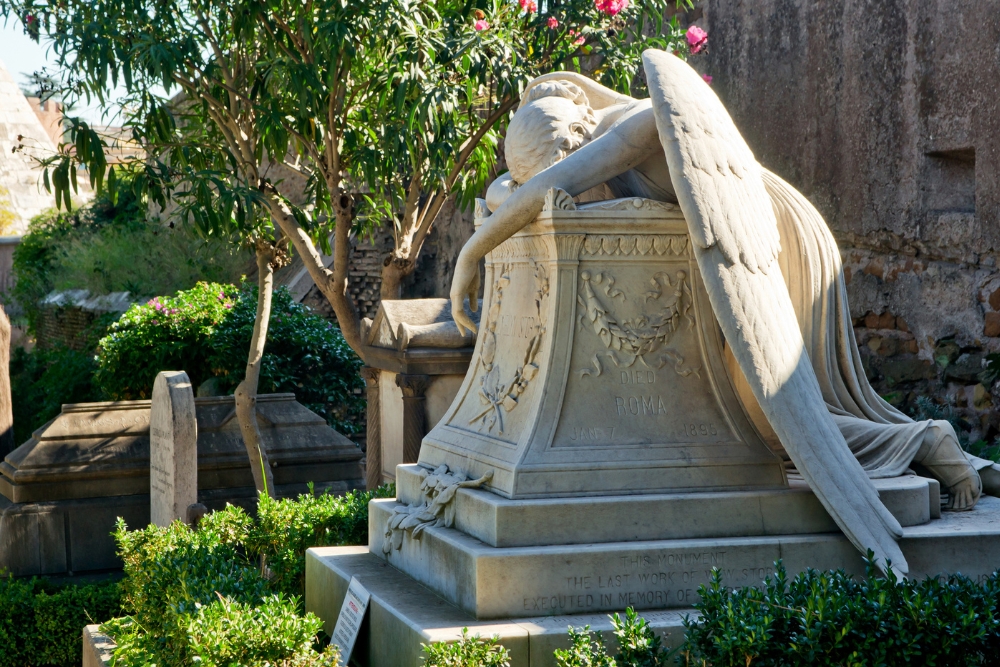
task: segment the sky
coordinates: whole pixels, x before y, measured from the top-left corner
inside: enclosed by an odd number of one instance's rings
[[[21,23],[13,19],[8,20],[5,25],[0,17],[0,60],[18,85],[25,86],[27,76],[47,66],[51,67],[53,62],[47,55],[45,45],[36,43],[25,35]],[[101,108],[96,105],[86,106],[80,103],[75,110],[75,114],[94,124],[104,124]],[[112,119],[109,124],[115,124]]]

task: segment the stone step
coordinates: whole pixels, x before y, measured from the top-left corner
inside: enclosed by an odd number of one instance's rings
[[[324,547],[307,550],[305,609],[323,619],[326,633],[332,633],[351,578],[355,577],[371,594],[367,620],[362,625],[350,663],[362,667],[396,667],[422,664],[422,644],[459,639],[463,628],[468,628],[469,636],[496,637],[511,653],[511,667],[555,667],[554,650],[569,648],[568,627],[580,628],[589,625],[592,630],[600,635],[613,654],[616,645],[609,616],[604,614],[545,616],[497,621],[478,621],[361,547]],[[679,646],[684,638],[683,618],[695,612],[689,611],[662,611],[642,614],[668,649]]]
[[[754,586],[774,571],[774,562],[781,559],[791,576],[808,568],[825,570],[843,569],[852,574],[864,574],[863,555],[841,534],[827,534],[652,540],[583,544],[497,548],[452,528],[426,527],[418,539],[406,532],[397,551],[387,544],[386,525],[397,501],[380,500],[370,503],[370,551],[477,619],[517,618],[549,614],[610,612],[631,606],[637,609],[664,609],[686,607],[696,603],[698,586],[710,580],[712,567],[721,569],[727,586]],[[959,572],[971,576],[987,576],[1000,565],[1000,498],[984,497],[972,512],[945,513],[942,519],[905,529],[901,546],[910,566],[909,576],[920,577]]]
[[[513,500],[480,489],[460,489],[454,498],[455,528],[493,547],[507,547],[581,544],[648,540],[767,536],[839,533],[839,529],[813,493],[804,484],[795,489],[599,496]],[[885,505],[903,526],[920,525],[941,514],[939,487],[937,481],[915,476],[905,476],[891,479],[873,480]],[[421,485],[430,470],[417,464],[396,466],[397,498],[405,504],[418,505],[426,501],[421,492]]]

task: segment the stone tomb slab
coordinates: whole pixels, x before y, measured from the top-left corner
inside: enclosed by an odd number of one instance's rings
[[[613,652],[616,645],[609,617],[605,614],[567,615],[487,621],[478,621],[409,577],[369,553],[365,547],[324,547],[308,549],[306,557],[305,608],[322,619],[327,633],[332,632],[351,577],[357,577],[371,594],[368,619],[363,623],[351,662],[365,667],[393,667],[422,664],[422,643],[457,640],[465,627],[470,635],[499,636],[500,642],[511,652],[511,667],[555,667],[554,650],[569,647],[567,628],[589,625]],[[690,612],[665,611],[643,614],[667,648],[677,647],[683,640],[682,619]]]
[[[728,586],[756,585],[773,572],[774,562],[781,559],[791,574],[807,569],[844,569],[853,574],[864,574],[863,556],[840,534],[683,539],[526,547],[496,548],[451,528],[426,528],[418,539],[405,534],[400,550],[383,550],[385,527],[395,501],[383,500],[370,503],[370,550],[477,619],[511,618],[551,614],[606,612],[631,606],[641,610],[685,607],[696,603],[698,585],[709,582],[712,568],[722,569]],[[958,572],[975,577],[987,576],[1000,566],[1000,499],[985,496],[971,513],[945,513],[942,519],[905,529],[901,546],[911,566],[910,576],[919,577]]]

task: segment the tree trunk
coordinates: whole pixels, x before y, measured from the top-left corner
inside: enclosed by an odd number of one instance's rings
[[[393,300],[401,298],[403,280],[412,273],[415,267],[415,262],[410,259],[401,259],[390,256],[389,260],[383,267],[381,274],[380,300]]]
[[[273,247],[263,241],[258,241],[256,251],[258,274],[258,300],[245,377],[235,390],[236,415],[250,462],[257,491],[271,497],[275,497],[273,476],[258,424],[256,406],[261,362],[266,340],[273,292],[273,262],[275,255]]]
[[[311,238],[295,219],[290,210],[272,185],[267,191],[272,218],[292,243],[318,288],[331,305],[346,342],[364,360],[363,342],[360,331],[360,319],[356,306],[348,294],[348,269],[350,258],[350,230],[353,217],[352,211],[353,201],[346,193],[337,199],[334,244],[334,265],[332,271],[326,267]]]
[[[16,448],[17,444],[14,440],[11,386],[9,370],[11,337],[11,324],[2,306],[0,306],[0,460]]]

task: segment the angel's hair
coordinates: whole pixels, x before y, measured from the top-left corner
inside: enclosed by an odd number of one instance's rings
[[[528,91],[508,127],[505,142],[505,155],[511,178],[519,184],[525,183],[534,175],[562,159],[581,146],[589,139],[597,124],[594,112],[583,89],[569,81],[553,80],[538,84]],[[574,104],[572,112],[567,110],[566,100]]]

